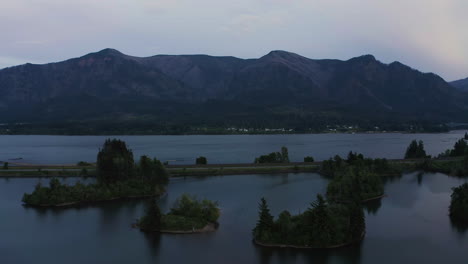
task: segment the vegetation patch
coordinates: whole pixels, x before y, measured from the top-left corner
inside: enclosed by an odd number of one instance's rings
[[[450,216],[454,221],[468,225],[468,183],[465,183],[459,187],[453,188],[453,192],[451,196],[451,201],[449,209],[450,215]]]
[[[259,207],[259,219],[256,226],[253,230],[253,238],[256,243],[263,246],[276,247],[309,248],[332,248],[347,245],[359,241],[363,238],[365,231],[365,218],[363,210],[359,203],[353,202],[345,204],[334,203],[327,201],[319,194],[316,201],[303,213],[296,215],[292,215],[287,211],[282,211],[276,221],[270,213],[266,200],[262,197]]]
[[[98,154],[96,170],[97,178],[97,183],[85,185],[79,182],[72,186],[62,184],[56,179],[52,179],[48,187],[43,187],[39,183],[31,194],[24,194],[22,201],[27,205],[36,206],[62,206],[87,202],[96,202],[116,199],[155,196],[162,194],[168,181],[168,174],[160,161],[156,159],[151,159],[146,156],[142,156],[138,164],[134,163],[132,151],[127,148],[125,142],[116,139],[112,140],[106,140],[103,147]],[[88,173],[85,169],[80,171],[81,176],[87,176]]]
[[[213,231],[213,228],[207,228],[207,226],[217,226],[217,221],[220,215],[220,211],[217,203],[209,200],[199,200],[195,197],[183,194],[180,198],[178,198],[174,205],[167,214],[161,214],[159,207],[154,199],[151,200],[147,208],[146,213],[138,222],[137,225],[142,231],[153,232],[182,233],[197,233],[207,231]]]

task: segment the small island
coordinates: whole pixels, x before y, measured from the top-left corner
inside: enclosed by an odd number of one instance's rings
[[[177,199],[174,205],[167,214],[162,214],[155,200],[151,199],[147,207],[146,213],[134,226],[145,232],[167,233],[178,234],[188,234],[210,232],[215,231],[218,226],[218,222],[217,221],[220,215],[220,211],[217,203],[209,200],[199,200],[195,197],[184,194],[184,195]]]
[[[71,186],[63,184],[57,179],[51,179],[48,187],[44,187],[39,182],[31,194],[24,194],[22,201],[28,206],[51,207],[60,207],[86,203],[106,201],[127,198],[139,198],[157,196],[163,194],[169,177],[163,164],[158,159],[151,159],[146,156],[142,156],[138,164],[134,164],[133,153],[129,150],[124,142],[119,140],[113,139],[105,142],[97,157],[97,183],[85,185],[79,182]]]
[[[468,225],[468,183],[465,183],[459,187],[453,188],[453,192],[451,196],[451,202],[449,207],[449,211],[451,219],[456,222],[461,224]]]
[[[287,211],[283,211],[275,221],[269,210],[266,200],[262,197],[259,207],[259,219],[256,226],[253,230],[253,240],[255,244],[266,247],[306,249],[315,249],[336,248],[345,246],[361,241],[365,234],[365,216],[362,208],[359,203],[353,202],[339,204],[327,201],[319,194],[317,198],[305,212],[297,215],[292,215]]]

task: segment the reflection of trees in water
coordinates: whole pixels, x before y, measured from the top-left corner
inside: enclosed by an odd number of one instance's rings
[[[159,255],[160,248],[161,242],[161,234],[159,233],[148,233],[142,232],[144,235],[146,242],[148,250],[153,258],[157,258]]]
[[[417,175],[417,182],[419,186],[422,184],[423,177],[424,173],[423,172],[419,172]]]
[[[468,230],[468,223],[462,221],[458,221],[450,217],[451,226],[453,230],[460,234],[460,235],[464,237]]]
[[[363,203],[363,208],[369,213],[367,214],[371,214],[375,215],[381,207],[382,205],[382,199],[384,198],[381,198],[373,200]]]
[[[129,211],[134,211],[134,208],[138,205],[144,203],[144,200],[129,200],[127,201],[117,200],[113,201],[107,202],[98,208],[100,216],[100,232],[105,233],[112,231],[118,231],[120,227],[119,223],[121,222],[118,216],[119,216],[120,212],[126,209]],[[132,224],[133,219],[129,218],[128,226]],[[128,216],[126,213],[122,215]]]
[[[318,263],[322,264],[331,263],[344,263],[357,264],[361,263],[362,246],[362,242],[360,242],[343,248],[333,249],[295,249],[267,248],[255,245],[257,256],[257,263],[294,263],[298,262],[311,263]]]

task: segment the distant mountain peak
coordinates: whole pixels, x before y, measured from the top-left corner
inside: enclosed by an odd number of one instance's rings
[[[373,62],[378,60],[374,57],[374,56],[370,54],[365,54],[367,55],[364,55],[356,57],[350,59],[349,61],[353,61],[368,62]]]
[[[269,53],[262,57],[263,58],[280,58],[297,57],[303,57],[299,55],[291,52],[280,50],[272,50],[274,51],[270,51]]]
[[[119,51],[115,49],[110,48],[106,48],[104,49],[94,53],[93,54],[105,55],[118,56],[123,56],[124,54]]]

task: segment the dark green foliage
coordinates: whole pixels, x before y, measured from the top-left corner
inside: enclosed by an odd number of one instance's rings
[[[329,203],[319,194],[316,201],[312,203],[310,208],[302,214],[296,215],[292,215],[287,211],[283,211],[275,222],[269,211],[266,202],[262,198],[259,208],[259,220],[253,232],[254,239],[259,242],[270,244],[285,245],[304,246],[322,248],[344,244],[353,242],[361,239],[365,229],[365,220],[363,211],[360,204],[352,203],[342,204]]]
[[[156,184],[166,184],[169,180],[169,175],[164,165],[158,160],[156,158],[152,159],[145,155],[141,156],[140,160],[136,168],[136,172],[137,176],[143,179]]]
[[[362,167],[352,167],[338,173],[330,182],[327,187],[327,198],[332,201],[339,202],[358,202],[362,201],[383,195],[384,189],[384,185],[381,176],[371,172],[367,169]]]
[[[450,215],[451,218],[456,221],[461,222],[468,224],[468,183],[465,183],[459,187],[453,188],[453,192],[451,196],[451,201],[449,209]]]
[[[174,231],[191,231],[195,229],[200,229],[211,223],[216,223],[220,215],[220,211],[217,203],[209,200],[199,200],[194,197],[185,194],[178,198],[168,214],[162,215],[155,201],[151,201],[145,216],[139,220],[139,225],[142,230],[149,231],[157,231],[161,230]]]
[[[423,141],[420,140],[419,142],[415,140],[413,140],[408,147],[405,154],[405,159],[420,159],[425,158],[427,157],[424,147]]]
[[[9,163],[8,162],[4,162],[3,166],[3,170],[8,170],[9,168]]]
[[[46,206],[59,205],[71,203],[89,202],[93,202],[125,198],[151,196],[157,196],[164,192],[164,188],[159,185],[155,185],[143,180],[135,179],[126,180],[104,185],[100,184],[91,184],[85,185],[79,182],[72,186],[61,184],[59,180],[54,178],[50,180],[49,187],[44,187],[40,184],[37,184],[34,191],[30,194],[24,194],[22,201],[26,204],[36,206]]]
[[[81,161],[77,163],[77,166],[90,166],[93,164],[83,161]]]
[[[159,232],[161,228],[161,221],[162,215],[160,211],[159,207],[155,199],[150,199],[147,206],[145,216],[142,217],[138,223],[140,228],[141,229],[145,231],[154,232]]]
[[[288,147],[287,149],[284,145],[282,148],[281,146],[281,162],[284,163],[288,163],[291,161],[289,160]]]
[[[256,226],[253,231],[254,238],[260,241],[269,241],[271,238],[273,230],[274,220],[273,222],[273,217],[270,213],[266,200],[262,196],[259,206],[259,219]]]
[[[288,150],[287,148],[283,146],[281,149],[281,152],[273,152],[267,155],[263,155],[255,159],[254,163],[287,163],[291,162],[289,160]]]
[[[207,163],[207,158],[203,156],[199,156],[201,157],[196,158],[196,164],[199,165],[206,165]]]
[[[310,156],[306,156],[305,158],[304,156],[304,162],[314,162],[314,158]]]
[[[451,152],[451,156],[462,156],[466,154],[468,154],[468,147],[467,143],[464,139],[460,139],[455,143],[453,151]]]
[[[466,132],[464,136],[464,139],[467,140],[468,140],[468,133]]]
[[[106,184],[128,179],[131,179],[134,174],[134,162],[133,155],[132,151],[128,149],[125,142],[120,140],[114,139],[107,139],[104,144],[103,148],[99,152],[97,158],[97,174],[98,180],[102,183]]]
[[[320,173],[325,176],[328,177],[335,177],[333,176],[337,173],[336,172],[344,168],[345,165],[344,162],[340,156],[336,155],[333,159],[331,157],[329,160],[325,160],[323,161],[320,169]]]

